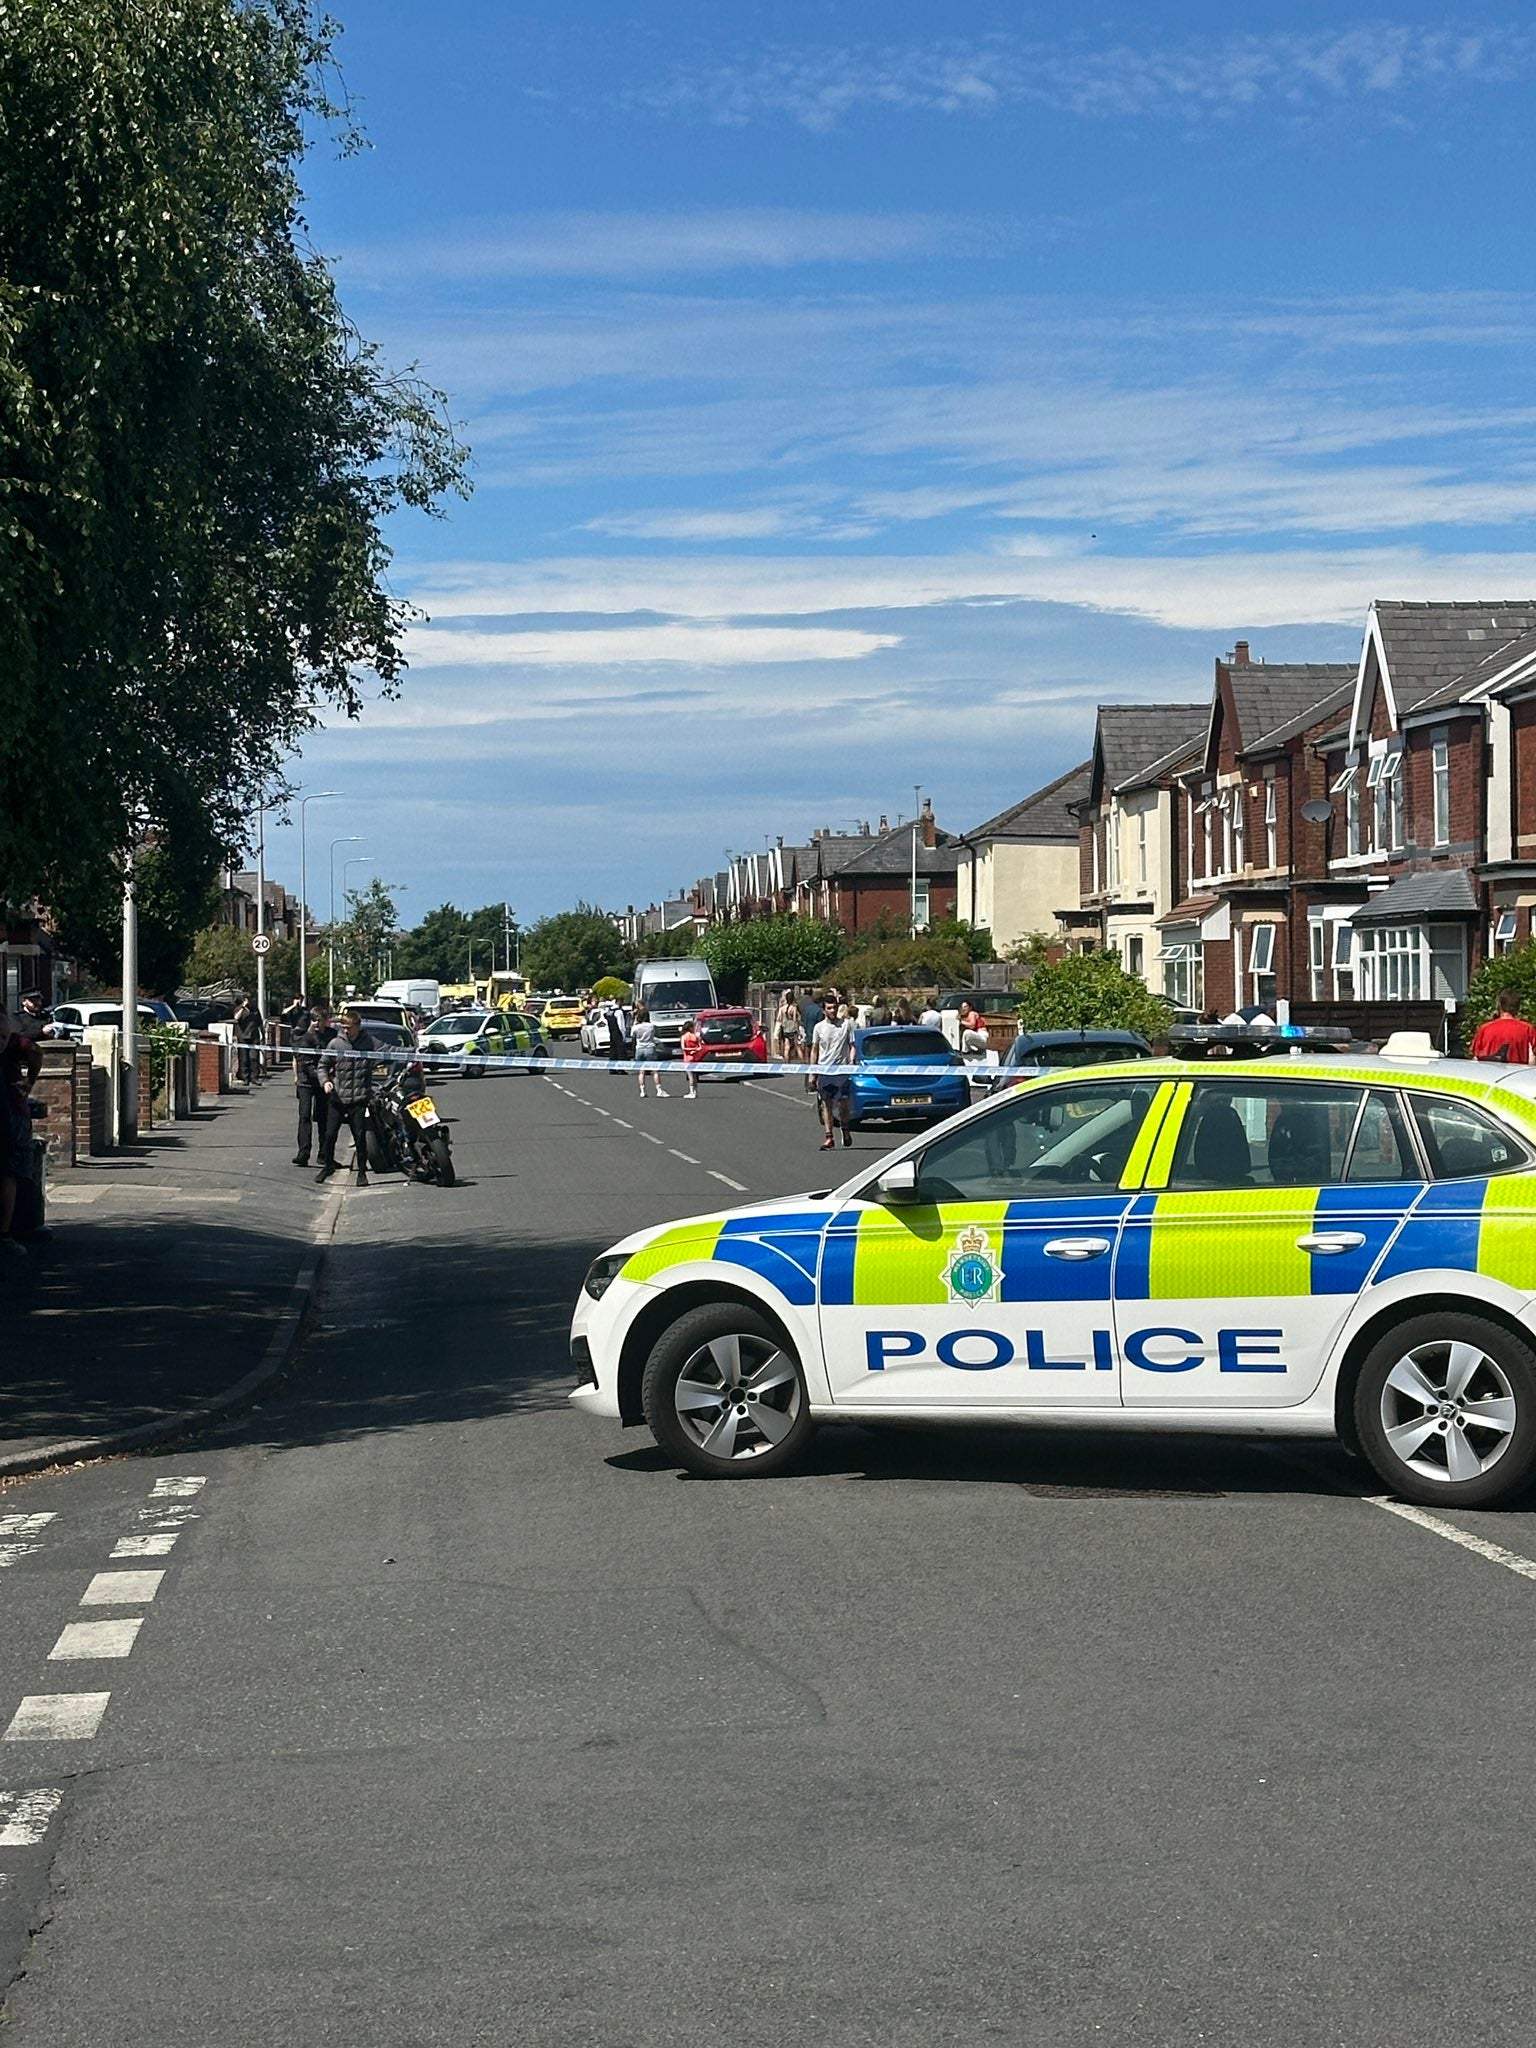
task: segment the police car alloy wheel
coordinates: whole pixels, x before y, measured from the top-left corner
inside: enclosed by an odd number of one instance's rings
[[[1374,1347],[1361,1372],[1355,1399],[1356,1423],[1362,1445],[1373,1467],[1394,1493],[1425,1505],[1491,1506],[1510,1498],[1529,1484],[1536,1461],[1536,1353],[1500,1326],[1467,1314],[1417,1317],[1396,1327]]]
[[[647,1364],[642,1388],[645,1416],[657,1443],[697,1476],[726,1478],[761,1476],[784,1470],[799,1455],[812,1427],[800,1363],[768,1319],[744,1304],[722,1303],[703,1306],[682,1316],[657,1343]]]

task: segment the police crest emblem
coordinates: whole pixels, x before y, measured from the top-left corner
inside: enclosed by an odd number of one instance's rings
[[[986,1231],[973,1223],[959,1233],[945,1272],[946,1285],[952,1302],[972,1307],[998,1300],[1002,1274],[991,1239]]]

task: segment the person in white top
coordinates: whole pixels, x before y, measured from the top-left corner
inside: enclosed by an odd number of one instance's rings
[[[934,1029],[942,1028],[942,1014],[937,1007],[935,1002],[929,1002],[921,1012],[919,1021],[922,1026]]]
[[[658,1050],[654,1025],[651,1020],[647,1006],[642,1002],[636,1002],[633,1014],[633,1054],[637,1063],[655,1062]],[[660,1084],[659,1074],[653,1066],[649,1074],[655,1096],[664,1098],[668,1093]],[[647,1074],[643,1066],[637,1075],[640,1097],[645,1098]]]
[[[844,1147],[851,1146],[851,1075],[846,1071],[854,1062],[854,1026],[848,1004],[838,1004],[835,1016],[825,1016],[812,1033],[811,1064],[816,1071],[815,1083],[820,1117],[825,1133],[820,1149],[832,1149],[835,1143],[835,1125],[840,1123]]]

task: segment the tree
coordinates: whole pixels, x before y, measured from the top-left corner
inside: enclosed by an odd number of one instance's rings
[[[969,985],[971,961],[963,944],[941,942],[928,936],[908,937],[871,946],[843,958],[836,971],[840,984],[852,990]]]
[[[539,920],[526,935],[522,946],[523,969],[534,987],[575,991],[588,988],[606,973],[628,978],[633,956],[610,917],[592,905],[580,902],[574,909]]]
[[[627,1000],[631,992],[631,984],[618,976],[606,975],[598,979],[592,986],[591,993],[596,1001],[620,1001]]]
[[[386,884],[380,878],[373,878],[364,890],[346,892],[347,916],[336,936],[337,982],[372,989],[382,977],[385,948],[398,923],[398,910]]]
[[[818,980],[842,956],[843,940],[838,927],[819,919],[782,914],[711,926],[696,942],[699,953],[706,959],[716,982],[739,998],[751,982],[793,982]]]
[[[299,177],[306,150],[328,128],[354,141],[327,95],[332,30],[296,0],[23,0],[0,13],[0,724],[0,895],[54,897],[70,872],[109,870],[124,848],[170,822],[178,784],[190,786],[216,836],[239,845],[253,797],[326,708],[357,716],[364,670],[397,688],[410,609],[388,591],[385,522],[401,504],[429,511],[462,481],[463,457],[437,393],[387,368],[342,312],[326,262],[307,244]]]
[[[256,964],[249,933],[233,925],[215,925],[195,934],[185,969],[185,984],[195,988],[232,987],[254,996],[256,986]]]
[[[1025,987],[1018,1009],[1020,1031],[1115,1029],[1136,1031],[1151,1039],[1167,1034],[1169,1009],[1135,976],[1126,972],[1115,953],[1103,951],[1070,956],[1056,963],[1038,967]]]

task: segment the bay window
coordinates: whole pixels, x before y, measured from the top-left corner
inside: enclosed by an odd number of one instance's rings
[[[1162,945],[1160,956],[1163,970],[1163,992],[1171,1001],[1180,1007],[1199,1011],[1203,1006],[1203,957],[1201,945],[1193,941],[1176,941]]]

